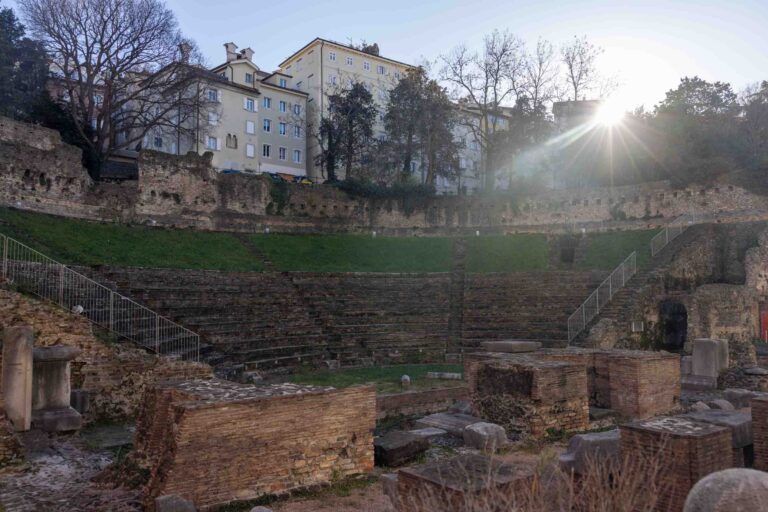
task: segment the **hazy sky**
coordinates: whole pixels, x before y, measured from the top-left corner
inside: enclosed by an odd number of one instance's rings
[[[435,59],[457,44],[479,47],[483,36],[495,28],[509,29],[532,45],[540,36],[558,44],[576,35],[584,35],[606,50],[599,63],[606,74],[616,75],[621,85],[620,96],[629,106],[654,104],[685,75],[698,75],[708,80],[729,81],[737,91],[747,84],[768,78],[768,0],[681,0],[609,1],[587,0],[468,1],[406,0],[361,1],[283,0],[169,0],[167,4],[175,10],[183,31],[198,42],[211,64],[217,64],[224,59],[223,43],[231,41],[242,47],[253,47],[257,65],[271,71],[286,57],[317,36],[342,42],[365,40],[378,43],[384,56],[412,63]]]

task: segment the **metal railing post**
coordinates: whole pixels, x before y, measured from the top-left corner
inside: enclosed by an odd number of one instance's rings
[[[155,329],[156,333],[155,340],[155,346],[156,352],[159,356],[160,352],[160,319],[159,315],[155,314]]]
[[[0,235],[3,239],[3,247],[2,270],[2,277],[7,280],[8,278],[8,273],[9,241],[8,237],[4,236],[5,235]]]
[[[59,304],[63,306],[65,305],[64,300],[64,275],[65,267],[63,264],[59,264],[59,291],[58,295],[59,299]]]
[[[114,332],[114,292],[110,291],[109,296],[109,330]]]

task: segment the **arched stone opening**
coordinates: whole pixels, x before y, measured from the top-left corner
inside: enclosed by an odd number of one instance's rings
[[[659,305],[659,316],[661,340],[664,349],[673,352],[681,352],[686,341],[688,324],[688,313],[686,308],[682,303],[672,300],[664,300]]]

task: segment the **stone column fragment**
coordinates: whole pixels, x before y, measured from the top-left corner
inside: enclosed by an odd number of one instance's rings
[[[30,429],[32,413],[33,365],[33,352],[34,336],[32,326],[20,326],[18,327],[6,327],[3,332],[2,386],[1,390],[6,413],[16,431],[26,431]]]

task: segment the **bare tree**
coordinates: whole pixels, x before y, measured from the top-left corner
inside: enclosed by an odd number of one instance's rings
[[[573,100],[581,100],[585,99],[585,95],[595,87],[599,83],[599,79],[596,68],[596,59],[604,51],[600,48],[590,43],[585,36],[581,38],[576,37],[569,43],[561,48],[561,56],[565,69],[568,84],[573,93]]]
[[[559,94],[558,88],[559,64],[553,45],[549,41],[540,38],[537,42],[536,47],[533,51],[526,54],[524,70],[526,91],[532,109],[537,112],[545,110],[547,105],[556,99]]]
[[[458,100],[463,113],[459,116],[458,121],[466,126],[480,144],[483,155],[482,168],[485,190],[492,190],[495,180],[494,171],[492,167],[495,139],[494,134],[503,128],[503,106],[514,105],[518,97],[524,92],[525,86],[524,46],[521,40],[509,32],[496,31],[485,37],[482,53],[472,52],[464,46],[456,47],[450,54],[439,57],[443,65],[440,78],[448,84],[454,99]]]
[[[51,59],[51,70],[59,87],[64,90],[65,104],[84,141],[98,156],[100,165],[117,149],[135,147],[153,127],[165,131],[197,133],[205,88],[199,84],[208,72],[190,63],[190,58],[199,63],[200,58],[192,43],[184,39],[180,33],[173,13],[161,0],[20,0],[19,4],[30,29],[42,42]]]

